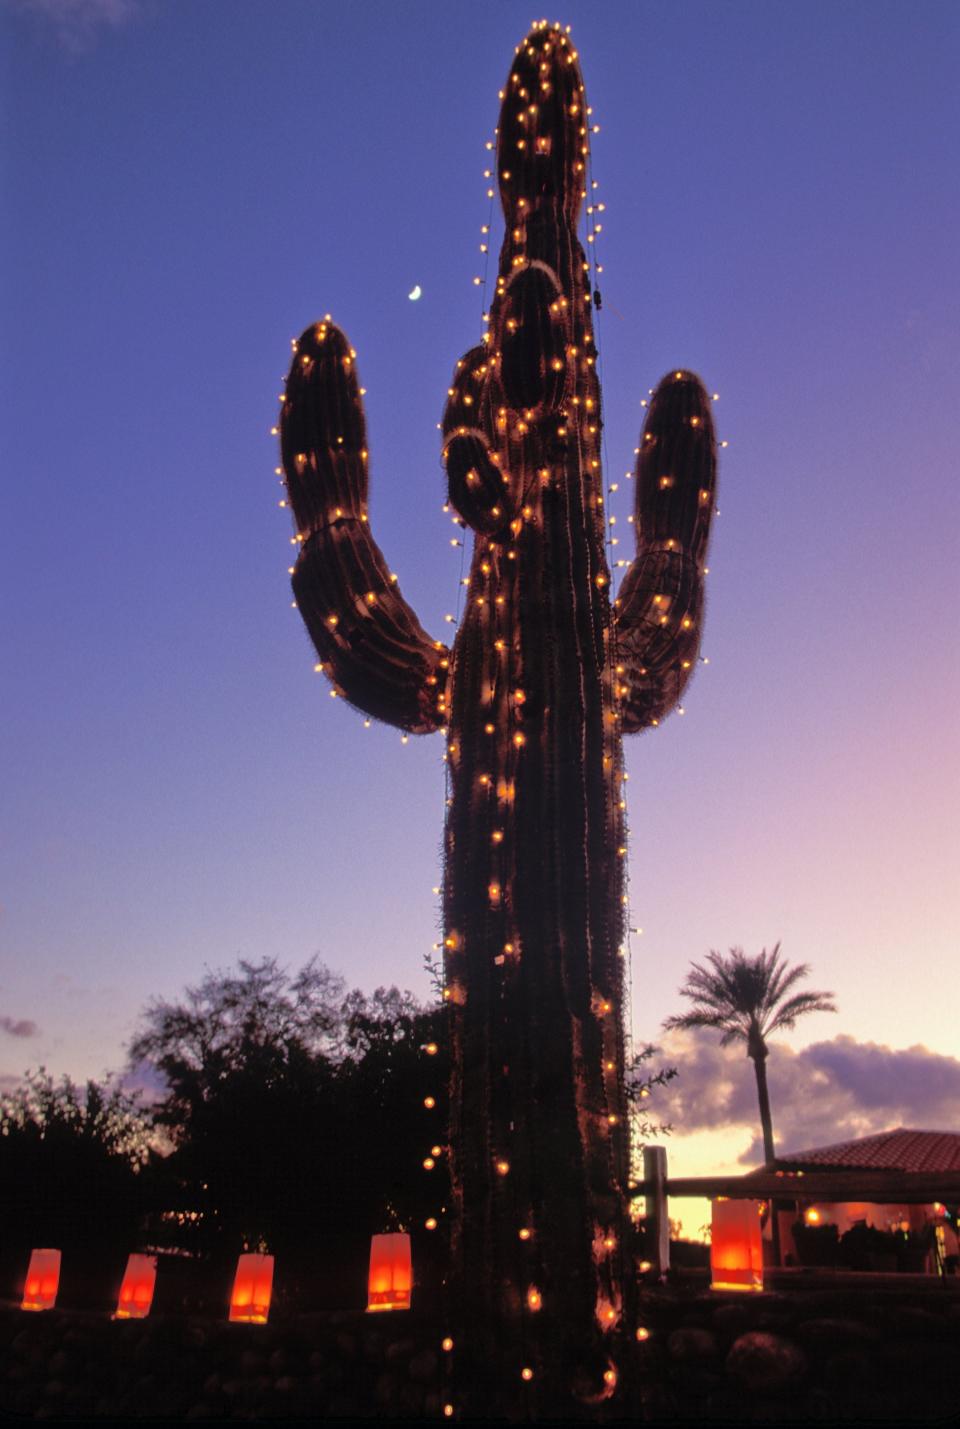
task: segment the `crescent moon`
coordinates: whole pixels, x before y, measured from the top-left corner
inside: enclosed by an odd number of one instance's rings
[[[418,283],[408,295],[409,300],[414,301],[418,300],[422,295],[422,289]]]

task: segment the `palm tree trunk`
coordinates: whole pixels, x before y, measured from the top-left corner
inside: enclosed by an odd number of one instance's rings
[[[753,1050],[748,1053],[754,1063],[758,1092],[765,1163],[771,1164],[775,1157],[772,1127],[772,1121],[765,1069],[766,1049]]]
[[[766,1047],[762,1045],[748,1052],[754,1063],[758,1092],[765,1163],[770,1166],[775,1158],[775,1153],[772,1128],[772,1121],[766,1075]],[[779,1207],[776,1200],[771,1200],[770,1207],[772,1243],[774,1262],[778,1267],[781,1261],[778,1216]]]

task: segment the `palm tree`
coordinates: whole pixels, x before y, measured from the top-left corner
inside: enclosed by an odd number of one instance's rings
[[[765,1065],[768,1054],[767,1038],[776,1031],[793,1027],[798,1017],[815,1011],[836,1011],[832,993],[812,992],[787,993],[810,972],[807,963],[792,967],[780,957],[779,941],[769,955],[764,949],[758,957],[748,958],[741,948],[732,948],[727,957],[712,951],[707,956],[708,967],[693,963],[679,994],[692,1000],[693,1006],[688,1012],[666,1018],[662,1026],[666,1029],[716,1028],[722,1032],[721,1047],[741,1038],[746,1044],[747,1056],[753,1061],[757,1083],[765,1161],[772,1164],[775,1156]]]

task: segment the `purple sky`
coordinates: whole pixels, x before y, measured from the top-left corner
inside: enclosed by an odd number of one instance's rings
[[[434,942],[444,790],[440,739],[401,741],[328,696],[288,590],[289,535],[269,433],[294,334],[328,310],[354,341],[368,405],[373,531],[427,629],[439,637],[457,600],[460,553],[450,546],[436,428],[454,361],[481,334],[480,231],[490,212],[482,173],[513,48],[536,16],[517,4],[335,4],[325,0],[0,0],[3,118],[0,632],[3,681],[0,884],[0,1077],[40,1064],[81,1077],[118,1067],[141,1005],[241,956],[276,955],[296,967],[315,952],[361,988],[392,982],[426,993],[422,958]],[[957,462],[956,95],[960,7],[945,3],[591,3],[575,0],[557,17],[572,24],[596,123],[592,165],[604,200],[602,350],[609,480],[626,558],[630,467],[646,391],[674,364],[693,367],[715,391],[723,456],[701,669],[680,718],[628,744],[631,896],[634,1035],[654,1040],[690,961],[736,944],[812,963],[811,986],[835,991],[840,1015],[808,1018],[770,1063],[785,1144],[827,1144],[843,1105],[861,1130],[960,1118],[957,1018]],[[689,1140],[672,1142],[674,1164],[699,1171],[735,1163],[755,1132],[749,1065],[736,1053],[737,1096],[719,1097],[710,1038],[680,1066]],[[838,1090],[819,1135],[800,1106],[815,1070]],[[864,1102],[878,1048],[891,1080],[886,1103]],[[828,1047],[818,1064],[798,1060],[810,1044]],[[892,1075],[911,1047],[911,1078]]]

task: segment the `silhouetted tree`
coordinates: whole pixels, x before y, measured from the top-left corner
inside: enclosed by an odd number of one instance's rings
[[[31,1247],[53,1245],[65,1251],[64,1274],[74,1277],[78,1292],[74,1298],[89,1298],[85,1282],[92,1268],[111,1265],[138,1244],[144,1205],[145,1172],[156,1155],[152,1149],[153,1118],[132,1095],[113,1082],[89,1080],[81,1087],[65,1076],[56,1081],[43,1067],[27,1072],[19,1086],[0,1096],[0,1172],[4,1217],[0,1277],[8,1295],[15,1293]]]
[[[777,1030],[792,1028],[799,1017],[815,1011],[836,1011],[832,993],[818,992],[787,993],[809,973],[809,964],[790,966],[781,958],[779,941],[768,956],[765,949],[756,958],[748,958],[740,948],[732,948],[726,957],[712,950],[707,957],[709,968],[693,963],[679,994],[693,1001],[691,1011],[666,1018],[663,1024],[665,1029],[714,1028],[722,1032],[721,1047],[735,1040],[744,1040],[748,1057],[753,1061],[758,1091],[765,1161],[770,1164],[775,1157],[771,1114],[765,1065],[768,1054],[767,1038]]]
[[[267,1247],[315,1285],[321,1261],[323,1283],[341,1286],[344,1274],[352,1276],[353,1294],[360,1294],[369,1234],[401,1225],[421,1233],[428,1218],[441,1219],[446,1202],[446,1073],[423,1049],[436,1044],[439,1008],[423,1008],[412,995],[393,988],[344,994],[344,980],[313,960],[294,977],[271,958],[240,963],[238,973],[211,973],[179,1002],[153,1001],[144,1013],[144,1026],[130,1045],[131,1062],[156,1066],[168,1087],[155,1112],[174,1148],[162,1171],[165,1204],[155,1223],[159,1237],[225,1262],[243,1248]],[[423,1161],[440,1145],[432,1178],[425,1175]]]

